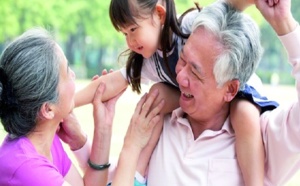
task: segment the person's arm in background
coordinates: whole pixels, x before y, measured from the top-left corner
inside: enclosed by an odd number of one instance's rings
[[[275,5],[277,6],[270,7],[268,2],[270,1],[255,0],[256,6],[264,17],[272,27],[279,37],[290,33],[294,31],[299,24],[298,23],[294,18],[291,11],[291,0],[276,0],[279,2]]]
[[[288,180],[299,170],[300,164],[300,100],[300,50],[299,52],[300,44],[300,30],[299,25],[291,13],[291,0],[281,0],[273,7],[268,6],[268,1],[262,0],[256,0],[256,6],[278,35],[288,54],[289,60],[292,67],[293,68],[292,73],[296,81],[296,85],[298,96],[298,100],[289,105],[282,105],[272,111],[262,114],[261,121],[263,140],[265,144],[266,156],[266,181],[268,185],[285,185]]]
[[[102,97],[102,101],[106,101],[114,97],[127,88],[129,82],[125,79],[120,70],[112,72],[111,72],[105,75],[103,75],[90,82],[87,86],[80,90],[76,92],[75,99],[75,107],[77,107],[85,105],[91,103],[94,97],[94,95],[100,83],[102,82],[106,84],[106,89]]]

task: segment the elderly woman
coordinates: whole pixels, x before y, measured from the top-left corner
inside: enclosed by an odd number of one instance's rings
[[[34,29],[26,32],[11,43],[4,51],[0,60],[0,114],[1,122],[8,134],[0,147],[0,185],[52,185],[106,185],[109,163],[109,152],[113,119],[116,101],[121,94],[105,103],[100,102],[102,95],[105,90],[105,85],[101,83],[95,94],[93,103],[94,111],[94,137],[91,150],[89,151],[86,135],[81,130],[78,122],[72,112],[74,106],[75,84],[75,74],[69,67],[63,51],[46,31],[42,29]],[[152,102],[155,98],[155,94],[140,101],[136,110],[135,116],[131,121],[131,126],[142,130],[132,130],[126,137],[128,143],[139,146],[141,141],[147,141],[150,137],[152,129],[158,118],[157,115],[163,104],[149,113],[147,109],[141,112],[143,104],[151,106]],[[83,168],[83,179],[64,150],[60,139],[67,143],[72,151],[81,151],[89,154],[89,159],[79,162]],[[137,121],[143,121],[142,125],[138,125]],[[143,145],[138,148],[142,149]]]

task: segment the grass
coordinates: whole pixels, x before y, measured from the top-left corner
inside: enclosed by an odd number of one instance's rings
[[[116,112],[113,127],[113,134],[112,139],[111,150],[110,154],[112,159],[117,159],[123,144],[123,139],[127,129],[132,114],[134,110],[135,106],[141,96],[134,93],[132,93],[129,87],[119,100],[116,106]],[[285,86],[275,87],[268,85],[264,85],[265,94],[271,99],[276,99],[279,103],[284,104],[291,101],[296,99],[297,97],[296,91],[294,87],[289,86]],[[87,105],[74,110],[80,122],[82,127],[88,135],[91,140],[93,136],[93,124],[92,109],[92,105]],[[300,170],[290,181],[286,186],[298,186],[300,182]],[[82,88],[88,81],[77,81],[76,83],[78,89]],[[2,125],[0,128],[0,142],[2,142],[5,135]],[[74,159],[73,154],[69,152],[68,148],[66,148],[68,153],[70,154],[71,159]],[[149,87],[143,87],[144,92]]]

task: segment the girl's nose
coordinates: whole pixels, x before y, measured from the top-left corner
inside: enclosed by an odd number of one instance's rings
[[[126,37],[128,47],[130,48],[134,47],[134,42],[135,42],[134,38],[128,35],[127,38]]]

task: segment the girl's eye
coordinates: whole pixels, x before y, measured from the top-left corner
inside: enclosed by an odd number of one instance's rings
[[[130,31],[133,32],[137,29],[134,27],[135,28],[131,28]]]

